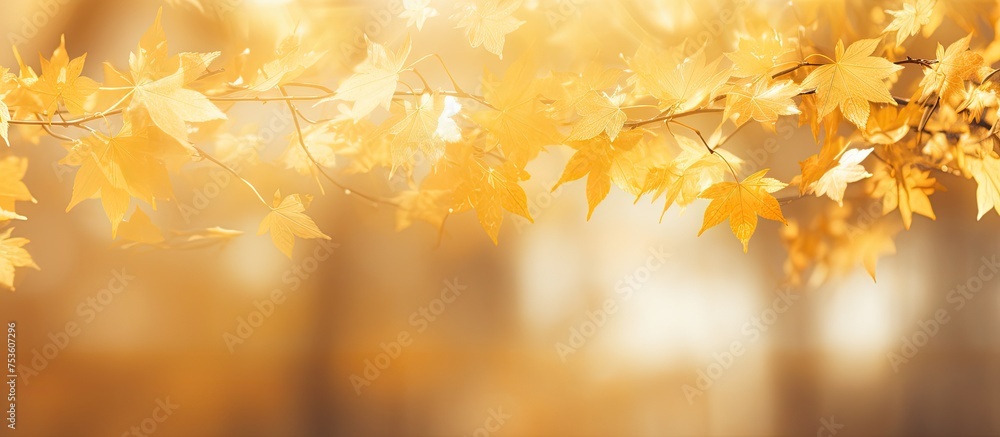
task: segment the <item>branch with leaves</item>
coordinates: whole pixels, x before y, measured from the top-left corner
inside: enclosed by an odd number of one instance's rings
[[[260,136],[227,133],[228,112],[236,105],[273,104],[291,117],[288,145],[276,164],[315,181],[321,194],[327,185],[371,205],[391,208],[399,230],[426,221],[443,235],[447,217],[473,210],[490,240],[497,244],[506,212],[532,220],[522,182],[530,178],[526,168],[545,150],[567,146],[574,151],[553,189],[584,178],[589,220],[614,186],[639,200],[663,201],[663,211],[707,201],[701,234],[727,220],[746,253],[760,217],[786,224],[781,236],[789,249],[788,278],[793,283],[813,264],[830,271],[862,263],[874,277],[877,256],[894,251],[889,226],[865,226],[854,239],[835,233],[831,216],[846,222],[851,214],[831,214],[805,228],[786,218],[781,206],[803,196],[826,197],[841,212],[866,201],[878,205],[878,217],[897,211],[908,230],[917,215],[935,218],[929,197],[942,189],[934,174],[958,175],[977,183],[978,217],[1000,208],[1000,155],[996,154],[998,77],[981,53],[970,49],[972,34],[937,50],[934,57],[903,56],[905,40],[921,32],[929,36],[941,21],[942,10],[934,0],[907,1],[903,10],[884,10],[891,19],[876,38],[838,41],[826,50],[803,33],[809,14],[796,8],[797,26],[786,29],[773,27],[753,38],[743,32],[732,50],[713,57],[705,46],[694,52],[646,40],[616,64],[595,63],[572,71],[544,69],[533,52],[514,57],[503,74],[484,73],[477,88],[461,86],[446,57],[435,52],[412,60],[410,35],[391,47],[365,38],[366,56],[346,78],[324,78],[330,55],[293,34],[275,42],[271,59],[255,65],[242,54],[169,52],[159,13],[132,53],[126,69],[106,64],[102,83],[83,75],[86,55],[70,58],[64,39],[36,73],[14,48],[19,72],[0,69],[0,137],[11,146],[0,160],[0,222],[28,219],[16,212],[17,203],[35,201],[23,180],[28,160],[14,155],[19,145],[50,137],[67,148],[61,163],[77,168],[68,209],[84,201],[99,200],[110,223],[111,238],[129,247],[194,248],[228,241],[241,233],[217,227],[193,231],[172,231],[169,239],[145,211],[176,200],[170,178],[191,162],[206,161],[235,176],[263,206],[259,234],[269,233],[277,249],[292,258],[296,239],[330,239],[307,213],[313,195],[275,193],[272,201],[227,162],[248,157],[256,163]],[[742,129],[752,124],[773,131],[782,119],[809,126],[817,152],[800,163],[799,174],[785,183],[767,176],[769,168],[754,168],[726,148]],[[515,17],[526,9],[518,0],[474,0],[461,4],[452,18],[471,46],[503,57],[505,38],[527,22]],[[13,289],[15,267],[37,267],[10,226],[0,233],[0,285]],[[359,191],[341,179],[346,173],[362,173],[405,182],[406,189],[384,194]],[[408,2],[402,17],[418,30],[439,13],[424,2]],[[921,79],[913,86],[900,85],[905,66]],[[448,83],[431,83],[427,68],[443,72]],[[775,198],[775,193],[796,187],[798,192]],[[861,195],[845,195],[851,186]]]

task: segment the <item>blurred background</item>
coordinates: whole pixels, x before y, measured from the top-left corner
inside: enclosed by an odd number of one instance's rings
[[[268,164],[246,166],[242,173],[265,191],[316,193],[310,213],[336,247],[299,240],[293,261],[283,256],[266,236],[254,236],[261,214],[245,187],[230,182],[196,215],[184,218],[177,204],[193,204],[218,170],[204,163],[190,164],[174,180],[178,203],[162,205],[152,220],[167,230],[221,226],[247,233],[224,246],[197,250],[134,251],[113,247],[99,202],[85,202],[67,214],[73,170],[54,164],[67,153],[55,140],[16,142],[11,152],[29,158],[28,184],[39,203],[17,210],[31,219],[16,226],[42,271],[19,271],[18,291],[0,296],[2,320],[18,322],[20,371],[18,429],[0,434],[35,436],[131,435],[195,436],[493,436],[1000,435],[1000,278],[988,281],[959,308],[953,290],[975,277],[986,259],[1000,255],[1000,217],[991,213],[976,222],[974,182],[940,175],[948,195],[932,196],[937,222],[920,217],[895,239],[897,254],[879,259],[877,284],[860,268],[813,287],[784,287],[786,253],[777,223],[763,220],[746,255],[724,226],[696,237],[705,204],[698,201],[682,213],[672,209],[659,224],[661,204],[649,205],[615,189],[588,223],[583,181],[549,193],[573,149],[556,146],[527,168],[533,177],[526,184],[534,225],[508,215],[495,247],[470,212],[450,218],[438,247],[438,229],[421,224],[397,233],[392,210],[371,206],[329,188],[324,196],[310,179]],[[101,80],[101,60],[122,66],[161,6],[171,53],[223,50],[223,58],[293,31],[329,53],[314,80],[334,87],[364,55],[360,33],[395,48],[407,32],[395,1],[249,0],[5,0],[0,29],[37,71],[39,51],[48,58],[64,33],[71,58],[87,52],[86,75]],[[507,37],[506,54],[544,47],[544,69],[578,72],[590,60],[617,65],[646,39],[668,47],[707,32],[713,57],[736,48],[738,22],[715,24],[724,11],[766,19],[782,30],[797,24],[824,53],[833,53],[830,31],[808,19],[841,9],[846,35],[875,35],[885,25],[882,7],[902,8],[897,2],[787,2],[526,0],[516,15],[528,23]],[[464,88],[475,89],[484,67],[499,74],[514,59],[471,48],[450,20],[453,2],[430,1],[442,13],[415,32],[413,57],[440,52]],[[798,162],[819,150],[807,128],[783,135],[748,126],[726,148],[750,161],[766,139],[777,138],[780,149],[754,163],[786,182],[799,172]],[[947,44],[977,28],[972,48],[983,48],[993,39],[991,2],[959,2],[955,10],[967,23],[948,17],[932,38],[915,37],[908,46],[915,55],[932,58],[937,40]],[[248,104],[230,110],[230,133],[267,125],[281,105]],[[386,195],[401,184],[380,172],[343,177],[354,186]],[[807,222],[831,202],[810,197],[785,205],[785,216]],[[276,160],[288,142],[289,126],[260,149],[262,161]],[[936,330],[920,328],[941,309],[950,317]],[[0,65],[17,68],[12,51],[0,50]],[[711,131],[719,116],[710,114],[693,122]],[[446,87],[448,78],[428,67],[428,80]],[[274,289],[285,293],[282,303],[266,304]],[[79,326],[77,336],[64,335],[68,322]],[[41,15],[31,36],[26,22]],[[913,340],[924,344],[906,355]]]

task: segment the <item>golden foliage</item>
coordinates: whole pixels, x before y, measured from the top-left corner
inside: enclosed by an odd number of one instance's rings
[[[103,84],[84,75],[86,54],[71,56],[65,39],[34,69],[14,47],[17,74],[0,66],[0,136],[8,146],[0,157],[0,224],[26,219],[20,204],[36,201],[23,181],[29,164],[20,149],[50,137],[69,152],[59,163],[77,168],[67,210],[89,199],[99,199],[112,232],[126,247],[192,248],[224,243],[243,233],[229,229],[176,230],[156,227],[158,206],[175,200],[173,177],[198,164],[215,165],[258,197],[263,215],[258,234],[269,233],[277,249],[292,258],[296,238],[330,239],[306,212],[313,197],[303,192],[266,201],[237,164],[304,177],[323,195],[329,186],[372,204],[392,207],[398,230],[425,221],[443,235],[448,217],[473,210],[488,239],[497,244],[506,212],[532,220],[523,183],[545,152],[573,151],[552,189],[583,178],[589,218],[616,189],[638,200],[644,195],[683,208],[702,202],[706,209],[700,233],[727,220],[746,251],[759,216],[786,224],[782,206],[805,195],[825,196],[825,211],[814,221],[790,219],[780,233],[790,253],[786,268],[790,282],[798,282],[809,267],[819,282],[861,263],[873,277],[877,257],[894,251],[895,226],[879,218],[897,209],[907,230],[917,215],[935,219],[930,195],[943,191],[938,174],[958,175],[977,184],[978,219],[1000,208],[1000,98],[1000,79],[989,63],[1000,58],[1000,49],[969,34],[919,58],[915,35],[930,39],[947,19],[971,33],[978,14],[1000,23],[1000,7],[978,4],[966,13],[941,0],[885,1],[862,13],[841,2],[793,2],[794,13],[778,14],[749,5],[713,44],[675,44],[650,32],[604,41],[611,29],[568,26],[550,34],[531,21],[546,15],[537,3],[518,0],[467,0],[447,13],[425,0],[405,0],[397,16],[406,22],[396,35],[356,35],[365,56],[344,74],[335,74],[334,51],[312,30],[262,36],[240,53],[170,52],[159,12],[122,67],[105,62]],[[794,121],[812,131],[812,139],[803,143],[790,134],[776,141],[782,154],[807,157],[796,168],[790,159],[776,159],[768,164],[799,193],[774,197],[787,184],[767,176],[762,161],[748,163],[738,157],[739,130],[761,126],[773,134]],[[257,153],[269,146],[252,127],[233,128],[236,106],[264,103],[290,122],[266,128],[287,141],[279,154]],[[15,268],[37,267],[9,226],[0,236],[0,285],[13,288]],[[396,192],[378,194],[355,191],[339,177],[355,172],[388,179]],[[441,54],[448,44],[491,58],[489,68],[454,68],[465,60]],[[878,206],[873,222],[847,237],[848,217],[866,202]],[[451,32],[459,38],[412,38],[407,32]],[[207,2],[170,1],[209,15]],[[588,49],[598,54],[566,60]],[[866,178],[865,190],[852,188]]]

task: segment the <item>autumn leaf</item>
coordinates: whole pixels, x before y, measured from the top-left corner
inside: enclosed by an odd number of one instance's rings
[[[910,120],[921,117],[918,111],[922,108],[917,105],[908,105],[901,108],[888,105],[876,105],[875,110],[870,116],[864,129],[860,131],[866,141],[876,144],[889,145],[901,141],[911,130]]]
[[[78,203],[98,195],[112,226],[112,237],[115,237],[128,209],[131,196],[147,202],[155,209],[158,201],[173,198],[172,189],[164,159],[169,151],[169,146],[152,141],[144,129],[135,130],[127,121],[118,134],[109,136],[97,132],[76,142],[70,153],[62,162],[67,165],[79,166],[74,182],[73,191],[67,210],[72,210]]]
[[[14,282],[15,268],[26,267],[41,270],[33,260],[30,254],[22,247],[30,241],[21,237],[10,238],[14,228],[8,228],[4,231],[0,232],[0,285],[14,292]]]
[[[800,162],[801,176],[799,183],[800,191],[800,195],[804,195],[808,193],[816,182],[825,174],[836,166],[839,158],[847,146],[844,137],[827,137],[821,149],[819,154],[813,155]]]
[[[440,190],[451,192],[449,213],[459,213],[473,208],[481,225],[494,244],[498,244],[498,238],[505,210],[532,221],[528,208],[527,195],[519,183],[522,179],[528,179],[528,174],[519,168],[511,161],[478,151],[476,145],[480,138],[470,138],[447,146],[446,156],[437,163],[431,175],[424,179],[419,190],[430,192]]]
[[[832,200],[837,201],[839,205],[843,206],[843,196],[848,183],[856,182],[872,176],[861,164],[875,148],[851,149],[843,153],[836,166],[823,174],[812,186],[812,190],[817,197],[828,195]]]
[[[726,102],[724,118],[729,119],[734,117],[737,127],[752,119],[773,129],[774,124],[781,115],[790,115],[800,113],[792,98],[799,94],[799,87],[790,80],[771,82],[767,80],[759,80],[743,86],[736,86],[726,94]]]
[[[616,68],[609,68],[599,62],[591,62],[580,72],[555,72],[538,88],[541,94],[553,100],[551,107],[553,111],[558,112],[568,111],[577,112],[575,108],[584,100],[592,97],[593,93],[603,93],[607,90],[617,85],[623,71]]]
[[[506,210],[532,221],[527,205],[527,197],[522,187],[518,184],[520,177],[520,172],[512,163],[508,162],[498,166],[488,166],[481,171],[473,170],[469,173],[469,177],[455,190],[455,197],[459,199],[467,199],[468,205],[475,209],[479,222],[495,244],[498,244],[499,230],[503,220],[503,211]]]
[[[644,43],[627,63],[634,73],[632,81],[637,84],[640,90],[651,95],[659,100],[661,109],[679,112],[698,107],[714,93],[729,78],[729,69],[719,69],[721,57],[708,63],[703,49],[684,59],[678,64],[672,60],[679,55],[681,48],[671,52],[653,49],[648,43]]]
[[[921,27],[930,23],[934,13],[936,0],[916,0],[904,2],[902,10],[886,10],[885,12],[894,17],[892,21],[881,33],[885,33],[896,31],[896,46],[901,46],[904,40],[920,32]]]
[[[196,91],[184,88],[184,78],[183,74],[176,73],[156,80],[141,82],[136,85],[133,102],[145,108],[154,124],[163,131],[183,144],[187,144],[187,122],[202,122],[227,118],[224,114],[202,94]]]
[[[364,37],[367,44],[367,58],[360,64],[356,66],[352,75],[341,83],[333,96],[319,101],[317,105],[328,101],[339,100],[353,102],[352,112],[356,120],[364,117],[380,106],[384,109],[388,110],[399,79],[399,75],[404,68],[404,64],[411,50],[411,45],[409,35],[407,35],[397,52],[392,54],[385,46],[371,41]]]
[[[436,139],[435,134],[438,128],[440,117],[444,109],[444,100],[443,96],[426,93],[420,96],[416,102],[405,101],[394,103],[392,107],[392,117],[384,123],[387,127],[378,131],[376,135],[391,135],[392,173],[398,167],[409,161],[417,150],[423,151],[431,160],[435,160],[443,154],[443,141]]]
[[[312,196],[308,195],[293,194],[282,198],[279,190],[275,193],[273,206],[271,210],[262,221],[258,230],[258,236],[270,232],[273,242],[278,249],[291,259],[296,236],[307,239],[329,239],[331,238],[322,232],[311,218],[305,214],[305,210],[312,201]]]
[[[28,187],[22,181],[27,171],[28,165],[28,159],[14,156],[8,156],[0,160],[0,223],[11,219],[24,220],[27,218],[15,212],[15,202],[20,201],[28,201],[35,202],[34,198],[29,191]]]
[[[738,78],[755,77],[766,75],[791,53],[795,50],[785,46],[780,34],[775,32],[764,33],[760,38],[748,38],[740,37],[736,51],[724,54],[733,62],[733,76]]]
[[[919,84],[922,89],[921,100],[925,101],[932,95],[936,93],[942,101],[949,101],[954,97],[964,97],[965,87],[965,81],[974,78],[984,64],[984,59],[980,54],[970,51],[969,46],[972,35],[971,34],[953,43],[946,49],[939,43],[937,47],[936,54],[938,62],[934,64],[929,68],[924,70],[924,77]]]
[[[501,81],[496,81],[490,73],[483,80],[485,100],[494,107],[473,113],[472,118],[490,133],[495,140],[494,146],[500,146],[507,157],[520,167],[536,157],[545,146],[559,143],[561,138],[556,123],[546,112],[547,105],[538,98],[540,85],[536,78],[537,66],[526,54],[510,66]]]
[[[303,48],[300,35],[294,34],[285,37],[279,42],[274,59],[261,66],[259,74],[250,89],[254,91],[260,92],[272,89],[278,86],[287,84],[295,80],[322,58],[327,52],[308,51]]]
[[[880,40],[874,39],[856,41],[845,50],[842,41],[838,41],[835,51],[836,61],[819,67],[808,75],[801,85],[803,89],[815,88],[817,97],[817,116],[822,118],[838,107],[846,118],[860,128],[865,127],[870,111],[869,102],[896,104],[884,80],[903,67],[880,57],[869,56],[878,48]]]
[[[458,5],[459,11],[453,18],[458,20],[457,28],[463,28],[472,48],[476,48],[482,45],[490,52],[502,59],[506,35],[518,29],[525,22],[511,16],[521,5],[522,0],[471,0]]]
[[[557,189],[564,183],[587,176],[586,194],[589,207],[587,218],[589,220],[598,204],[600,204],[608,194],[613,180],[624,186],[626,180],[633,179],[638,176],[636,166],[628,160],[626,153],[634,148],[643,137],[642,131],[624,131],[614,142],[607,135],[603,134],[588,140],[574,142],[567,144],[577,150],[567,164],[561,177],[553,187],[553,191]],[[634,194],[636,190],[628,188],[626,184],[626,189]]]
[[[592,138],[604,131],[613,142],[615,140],[627,119],[626,113],[621,109],[626,97],[619,88],[611,97],[602,92],[589,92],[576,106],[576,110],[581,117],[574,126],[568,141],[584,140]]]
[[[50,59],[41,58],[41,75],[30,87],[31,91],[41,98],[41,105],[46,116],[51,119],[54,115],[61,102],[71,114],[81,115],[87,112],[85,106],[88,97],[97,91],[99,85],[91,79],[82,75],[86,54],[70,60],[65,47],[65,35],[60,38],[60,46],[54,52]]]
[[[880,166],[875,173],[871,187],[872,197],[883,199],[883,214],[887,214],[892,211],[898,209],[902,218],[905,229],[909,229],[912,222],[912,217],[914,213],[936,220],[935,214],[933,210],[928,196],[932,194],[939,188],[935,178],[930,177],[930,170],[920,170],[910,165],[904,165],[900,170],[887,166]]]
[[[110,92],[108,99],[115,99],[119,102],[129,101],[128,109],[133,112],[140,108],[146,113],[155,126],[184,146],[189,148],[187,123],[226,119],[225,115],[202,93],[184,87],[196,79],[220,53],[182,53],[168,59],[167,43],[161,24],[161,8],[153,24],[141,38],[137,49],[130,57],[130,70],[128,74],[120,72],[107,64],[105,69],[106,83]],[[124,91],[124,95],[120,95],[119,90]]]
[[[850,252],[854,255],[855,259],[859,259],[866,271],[875,282],[876,278],[877,262],[880,256],[896,254],[896,247],[892,238],[898,229],[898,224],[894,225],[896,229],[892,229],[878,221],[872,228],[853,236],[851,243]]]
[[[977,220],[982,220],[980,219],[993,208],[1000,214],[1000,159],[988,154],[983,156],[981,160],[974,159],[970,159],[969,164],[969,171],[972,175],[977,183],[977,190],[976,194],[978,206]]]
[[[729,164],[738,170],[743,162],[740,158],[724,150],[717,150],[711,154],[703,145],[692,139],[684,136],[673,136],[681,150],[679,154],[667,164],[654,166],[648,170],[640,194],[652,193],[654,202],[662,196],[666,198],[660,218],[661,222],[667,210],[674,204],[685,207],[697,199],[699,194],[709,187],[724,180],[729,171]]]
[[[404,10],[399,14],[399,18],[407,18],[407,27],[416,26],[419,32],[427,19],[438,16],[439,12],[434,8],[430,6],[430,0],[403,0],[403,4]]]
[[[699,232],[699,236],[706,230],[719,224],[728,219],[733,233],[743,244],[744,252],[748,251],[748,243],[756,228],[758,216],[768,219],[786,223],[776,199],[771,194],[783,188],[788,185],[772,178],[763,178],[769,169],[764,169],[748,177],[740,182],[720,182],[710,187],[700,194],[701,198],[712,199],[705,213],[703,225]]]

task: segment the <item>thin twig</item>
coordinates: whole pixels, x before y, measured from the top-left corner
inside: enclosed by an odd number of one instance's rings
[[[273,210],[273,207],[267,202],[254,185],[240,175],[234,170],[225,164],[210,155],[202,149],[192,146],[197,151],[199,156],[212,162],[218,165],[240,180],[250,188],[261,202],[263,204],[268,208]]]
[[[794,66],[781,71],[772,75],[771,78],[775,79],[783,75],[791,73],[799,69],[804,67],[821,66],[827,64],[813,63],[801,61]]]
[[[722,112],[725,110],[721,108],[702,108],[689,111],[665,115],[661,115],[650,119],[635,121],[636,122],[627,123],[623,126],[629,129],[633,129],[645,125],[660,122],[670,121],[674,119],[698,114]]]
[[[714,154],[724,161],[737,182],[740,180],[734,168],[723,155],[711,147],[710,147],[699,129],[679,121],[671,119],[667,122],[676,124],[693,131],[701,141],[704,146],[710,154]]]
[[[305,143],[300,121],[300,115],[298,110],[290,100],[286,100],[285,102],[292,114],[293,124],[295,128],[298,142],[307,157],[312,163],[319,173],[321,174],[336,187],[344,191],[345,194],[354,194],[361,198],[371,201],[376,206],[379,204],[385,204],[399,208],[401,205],[395,202],[369,195],[353,190],[339,182],[327,173],[323,167],[313,156]],[[284,97],[288,95],[283,86],[277,87]]]

